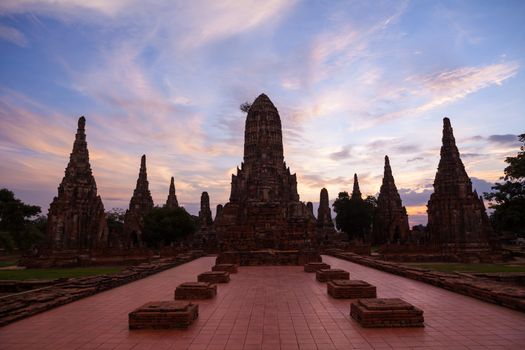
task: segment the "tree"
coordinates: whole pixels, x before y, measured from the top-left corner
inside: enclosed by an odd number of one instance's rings
[[[492,188],[494,192],[484,194],[485,199],[490,201],[489,207],[495,210],[491,215],[491,220],[496,230],[501,232],[506,231],[514,232],[521,236],[525,235],[525,134],[521,134],[517,138],[524,143],[515,157],[507,157],[505,161],[508,165],[504,170],[504,176],[499,179],[505,182],[495,184]]]
[[[40,243],[44,238],[46,217],[37,216],[41,211],[39,206],[28,205],[15,198],[14,193],[5,188],[0,190],[0,230],[1,234],[0,243],[4,249],[9,250],[16,248],[22,250],[26,250],[35,244]]]
[[[347,234],[350,240],[357,240],[365,242],[369,240],[369,236],[373,219],[374,210],[377,205],[377,201],[375,197],[369,196],[364,200],[361,198],[351,198],[347,192],[340,192],[333,205],[336,216],[336,227]]]
[[[190,214],[182,207],[177,208],[159,207],[154,207],[144,218],[144,227],[143,234],[144,240],[148,246],[156,248],[163,246],[169,245],[174,242],[180,241],[194,233],[196,229],[195,224]]]
[[[251,107],[251,103],[247,102],[243,102],[245,103],[242,103],[239,107],[242,112],[247,113],[248,113],[248,112]]]

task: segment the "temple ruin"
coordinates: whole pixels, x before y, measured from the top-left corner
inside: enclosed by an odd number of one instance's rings
[[[82,116],[78,121],[78,127],[69,162],[65,170],[65,174],[58,188],[58,196],[53,199],[49,209],[47,227],[47,235],[50,241],[51,250],[67,250],[84,251],[106,247],[108,231],[103,203],[97,192],[97,187],[90,165],[85,130],[86,119]]]
[[[315,243],[315,222],[305,204],[299,201],[296,175],[292,174],[284,161],[281,120],[277,110],[266,94],[260,94],[252,104],[247,115],[245,126],[244,161],[236,175],[232,175],[230,199],[214,222],[221,250],[229,250],[242,251],[268,249],[286,250],[307,248]]]
[[[143,238],[144,216],[155,206],[149,189],[149,183],[147,179],[146,156],[142,154],[138,180],[130,201],[129,208],[126,212],[124,220],[124,233],[127,240],[128,246],[134,246],[134,247],[143,245]]]
[[[171,177],[170,183],[169,192],[166,202],[165,207],[170,208],[178,208],[179,206],[175,190],[174,177]]]
[[[444,251],[452,253],[457,252],[467,253],[488,250],[493,233],[484,205],[482,198],[478,196],[477,192],[472,190],[472,183],[466,172],[456,145],[452,127],[449,118],[443,118],[443,130],[442,145],[440,153],[441,157],[434,182],[434,192],[430,197],[428,204],[428,231],[431,242],[442,247]]]
[[[407,213],[405,208],[402,204],[402,202],[396,186],[390,165],[388,156],[385,156],[384,174],[380,191],[377,201],[377,207],[375,211],[374,218],[372,240],[373,245],[406,243],[408,240],[410,231],[409,226]]]

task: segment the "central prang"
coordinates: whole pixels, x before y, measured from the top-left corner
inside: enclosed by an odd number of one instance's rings
[[[214,224],[221,251],[248,251],[269,249],[282,250],[301,250],[315,246],[315,220],[310,214],[305,204],[299,201],[296,175],[292,174],[284,161],[281,122],[279,114],[275,106],[265,94],[260,94],[252,104],[247,115],[245,127],[244,160],[236,175],[232,175],[230,199],[216,219]]]

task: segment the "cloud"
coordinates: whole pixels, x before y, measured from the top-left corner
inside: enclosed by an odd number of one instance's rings
[[[404,205],[408,207],[409,206],[413,207],[414,206],[419,206],[426,205],[429,199],[431,194],[433,193],[433,189],[425,189],[421,191],[417,191],[407,188],[399,188],[398,191],[402,199]]]
[[[479,178],[473,177],[471,177],[472,187],[473,185],[473,190],[477,190],[478,195],[482,195],[485,192],[490,192],[492,191],[491,187],[495,184]]]
[[[334,152],[329,154],[329,157],[334,160],[341,160],[346,159],[350,157],[351,147],[349,146],[344,146],[341,151]]]
[[[510,146],[519,145],[520,143],[517,135],[509,134],[506,134],[502,135],[491,135],[487,137],[488,141],[494,143],[502,145],[508,145]]]
[[[422,160],[425,158],[421,157],[415,157],[413,158],[407,159],[406,162],[408,163]]]
[[[41,14],[59,17],[63,19],[69,18],[72,16],[86,19],[86,10],[107,16],[114,16],[138,2],[134,0],[114,0],[110,1],[100,0],[92,0],[88,1],[78,0],[4,0],[0,5],[0,13],[26,13]]]
[[[463,67],[439,72],[423,76],[408,77],[407,81],[414,81],[416,85],[423,89],[421,93],[429,95],[431,99],[424,104],[417,107],[418,112],[427,111],[442,105],[452,103],[484,88],[494,85],[500,86],[506,80],[516,75],[518,71],[519,65],[514,61],[509,63],[502,63],[476,67]],[[412,93],[418,94],[419,89]]]
[[[26,37],[22,32],[15,28],[7,26],[0,24],[0,39],[2,39],[12,43],[21,47],[26,47],[28,43],[28,41]]]

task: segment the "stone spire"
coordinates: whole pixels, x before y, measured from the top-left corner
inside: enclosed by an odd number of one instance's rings
[[[388,243],[402,243],[408,241],[409,231],[409,227],[408,218],[405,207],[402,206],[402,202],[396,186],[390,165],[388,156],[385,156],[384,175],[378,198],[378,204],[374,215],[373,234],[373,238],[372,245],[378,245]]]
[[[129,208],[126,212],[124,220],[124,232],[131,246],[137,246],[142,245],[142,234],[144,223],[144,216],[155,206],[149,189],[149,183],[147,179],[146,156],[142,154],[138,180],[137,178],[136,187],[130,201]]]
[[[360,191],[358,179],[357,174],[354,174],[353,193],[352,191],[351,198],[357,198],[361,199],[362,197],[361,191]]]
[[[171,177],[169,192],[165,206],[169,208],[177,208],[179,207],[178,202],[175,191],[174,177]]]
[[[223,205],[222,204],[218,204],[216,207],[216,213],[215,220],[222,215],[223,207]]]
[[[82,116],[78,121],[78,127],[69,162],[65,170],[65,175],[58,188],[58,196],[54,198],[50,206],[48,217],[47,232],[53,250],[88,250],[106,246],[108,232],[103,203],[97,193],[96,183],[91,170],[85,132],[86,119]]]
[[[280,117],[276,108],[266,94],[261,94],[255,100],[251,106],[246,119],[245,128],[244,163],[248,165],[255,163],[275,163],[274,166],[281,167],[284,160],[283,151],[282,130]]]
[[[210,207],[210,201],[209,196],[207,192],[202,192],[200,203],[199,220],[201,224],[201,227],[207,227],[211,226],[213,222],[212,217],[212,215]]]
[[[306,203],[306,208],[307,206],[308,211],[312,218],[316,220],[315,218],[313,206],[313,203],[309,201],[309,202]]]
[[[492,237],[493,233],[483,202],[472,190],[471,181],[466,172],[456,145],[452,127],[449,118],[443,118],[443,130],[442,145],[440,153],[441,156],[434,183],[434,191],[428,203],[428,231],[431,239],[434,243],[442,245],[448,249],[455,250],[488,249],[489,241]]]
[[[326,189],[327,188],[323,188],[320,193],[320,204],[318,209],[317,224],[318,227],[324,227],[326,226],[333,227],[333,223],[331,215],[331,211],[329,205],[329,200],[328,193]]]
[[[231,180],[231,192],[229,201],[224,207],[222,215],[217,217],[215,226],[222,249],[246,250],[267,249],[298,249],[315,242],[315,220],[309,213],[304,203],[299,201],[296,175],[292,174],[284,161],[281,119],[275,106],[264,93],[255,99],[248,112],[245,125],[244,161]]]

